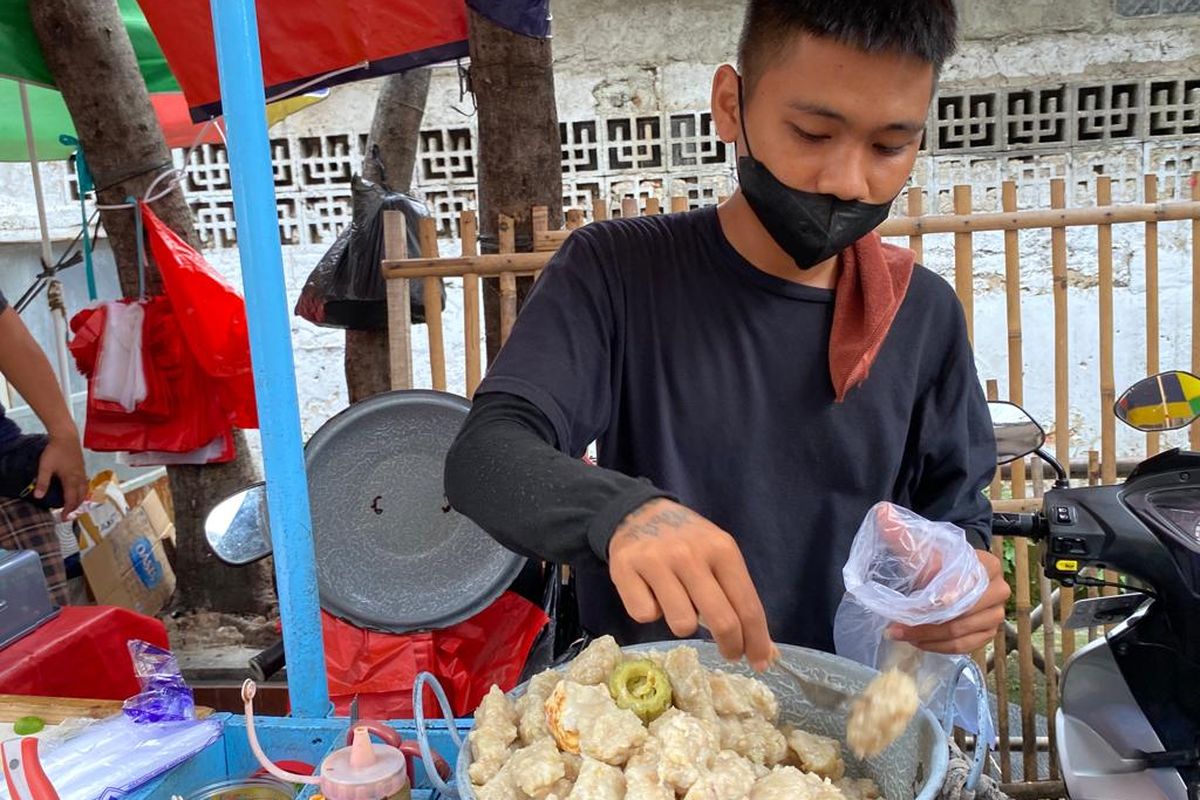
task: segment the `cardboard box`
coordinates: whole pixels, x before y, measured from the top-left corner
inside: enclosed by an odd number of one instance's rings
[[[139,505],[131,509],[104,537],[81,556],[83,570],[97,604],[121,606],[148,615],[155,615],[167,605],[175,589],[176,578],[167,557],[163,542],[173,541],[174,528],[156,492],[150,492]]]

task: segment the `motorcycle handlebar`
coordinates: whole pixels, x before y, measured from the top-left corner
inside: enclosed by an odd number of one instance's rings
[[[1030,513],[1007,513],[997,512],[992,514],[992,534],[998,536],[1015,536],[1031,538],[1038,538],[1041,534],[1037,515]]]

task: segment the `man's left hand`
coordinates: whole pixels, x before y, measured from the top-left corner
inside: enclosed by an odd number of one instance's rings
[[[988,551],[976,550],[976,554],[988,574],[989,584],[979,602],[963,616],[945,623],[929,625],[909,626],[894,624],[887,629],[887,634],[891,639],[907,642],[925,651],[944,654],[965,654],[973,652],[991,641],[1005,618],[1005,606],[1010,594],[1010,588],[1004,579],[1002,561]]]

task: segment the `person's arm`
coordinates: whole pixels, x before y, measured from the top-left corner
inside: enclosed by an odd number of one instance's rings
[[[986,399],[979,382],[961,310],[957,306],[947,340],[953,342],[935,382],[917,408],[918,427],[914,465],[918,475],[911,496],[911,509],[930,520],[951,522],[962,528],[989,576],[989,586],[975,607],[958,619],[943,624],[912,627],[897,625],[891,629],[891,635],[928,651],[944,653],[968,653],[989,642],[1003,619],[1010,590],[1004,579],[1002,562],[988,550],[991,540],[991,502],[983,493],[995,472],[996,446]]]
[[[445,492],[450,505],[476,522],[501,544],[518,553],[558,563],[575,563],[590,553],[607,562],[609,544],[615,530],[626,516],[652,499],[671,496],[647,481],[588,464],[557,449],[556,433],[548,418],[533,403],[508,393],[477,393],[469,415],[448,454],[445,467]]]
[[[62,483],[65,513],[74,510],[87,495],[87,476],[78,432],[50,363],[16,312],[0,299],[0,371],[28,403],[48,431],[49,442],[41,457],[34,496],[41,499],[46,493],[54,476]]]

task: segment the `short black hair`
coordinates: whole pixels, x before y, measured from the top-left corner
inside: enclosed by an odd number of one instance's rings
[[[817,37],[830,38],[868,52],[897,52],[916,57],[933,65],[936,75],[957,46],[957,15],[954,0],[748,0],[738,50],[738,68],[748,86],[754,83],[768,61],[776,56],[796,35],[806,33]]]

